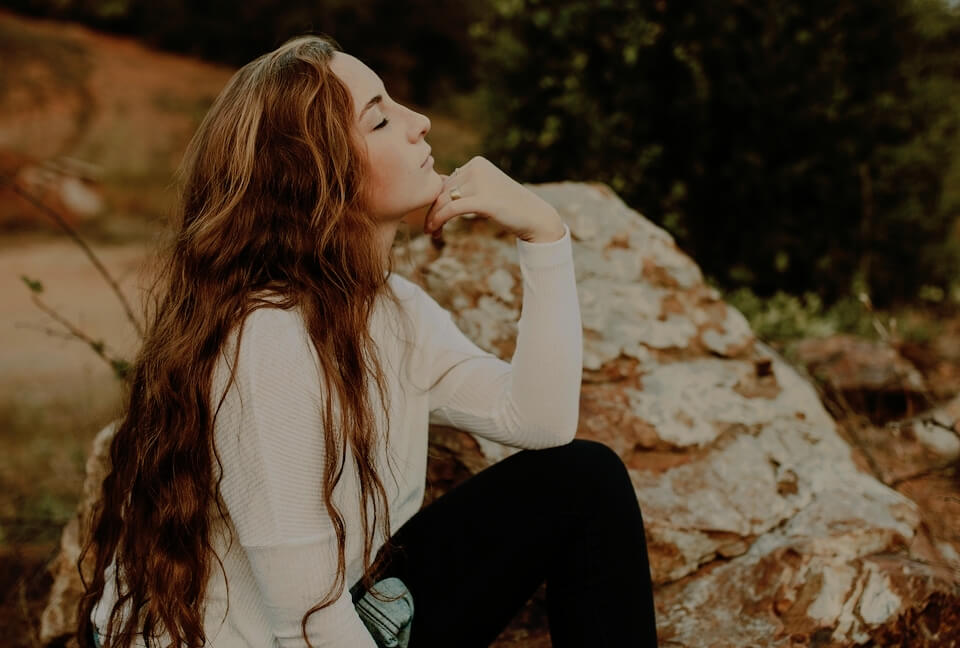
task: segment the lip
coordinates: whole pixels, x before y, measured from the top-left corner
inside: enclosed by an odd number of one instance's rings
[[[430,151],[433,149],[428,149],[428,154],[427,156],[421,164],[420,166],[421,168],[425,166],[428,162],[432,160],[432,155],[430,155]]]

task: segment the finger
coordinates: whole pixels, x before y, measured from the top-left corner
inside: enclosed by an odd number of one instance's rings
[[[451,200],[448,192],[444,190],[438,196],[428,209],[423,221],[423,231],[426,233],[430,233],[430,229],[429,224],[436,213],[448,204]]]
[[[458,187],[462,190],[468,178],[461,173],[455,176],[451,175],[446,178],[443,183],[442,192],[448,194],[453,189]]]
[[[427,229],[426,224],[429,220],[430,216],[446,204],[450,200],[449,193],[450,186],[449,181],[450,176],[443,174],[439,174],[442,179],[442,183],[441,188],[433,202],[430,205],[424,217],[422,223],[425,233]]]
[[[424,231],[429,233],[432,229],[429,225],[432,217],[454,200],[463,200],[464,196],[469,195],[473,193],[472,185],[466,183],[461,184],[453,184],[443,190],[431,206],[424,218]],[[455,189],[459,190],[461,198],[455,199],[451,196],[451,192]]]
[[[452,182],[462,182],[467,180],[470,174],[469,166],[470,162],[466,162],[453,170],[448,177]]]
[[[455,217],[468,213],[475,213],[481,216],[483,215],[483,200],[475,196],[468,196],[457,200],[450,201],[429,218],[427,222],[427,231],[435,232],[440,230],[446,222]]]
[[[457,182],[451,183],[446,192],[451,199],[458,200],[462,199],[465,197],[476,194],[474,184],[462,178]],[[453,193],[455,190],[459,192],[457,198],[454,197]]]

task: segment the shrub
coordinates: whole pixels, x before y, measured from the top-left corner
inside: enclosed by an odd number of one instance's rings
[[[669,229],[706,270],[728,287],[747,286],[760,295],[818,293],[829,303],[848,293],[858,276],[877,303],[911,298],[921,284],[945,287],[957,268],[957,255],[947,240],[959,209],[943,199],[944,177],[958,143],[957,81],[960,76],[960,15],[938,0],[813,1],[804,3],[707,1],[642,3],[635,0],[493,0],[493,11],[470,31],[478,44],[488,116],[487,155],[502,167],[528,181],[587,179],[608,182],[626,201]]]

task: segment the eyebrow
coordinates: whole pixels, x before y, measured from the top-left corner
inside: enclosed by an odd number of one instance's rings
[[[362,119],[367,110],[376,105],[381,103],[383,98],[382,95],[378,94],[369,101],[367,103],[361,111],[359,115],[358,120]]]

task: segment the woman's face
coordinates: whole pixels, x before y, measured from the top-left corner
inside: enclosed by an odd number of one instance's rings
[[[444,181],[433,168],[433,159],[430,155],[431,148],[424,139],[431,126],[430,120],[425,116],[395,102],[388,96],[381,80],[373,71],[358,59],[348,54],[337,52],[330,63],[331,69],[347,86],[352,96],[355,109],[356,126],[367,147],[370,166],[371,210],[379,221],[398,221],[416,210],[430,205],[439,194]]]

